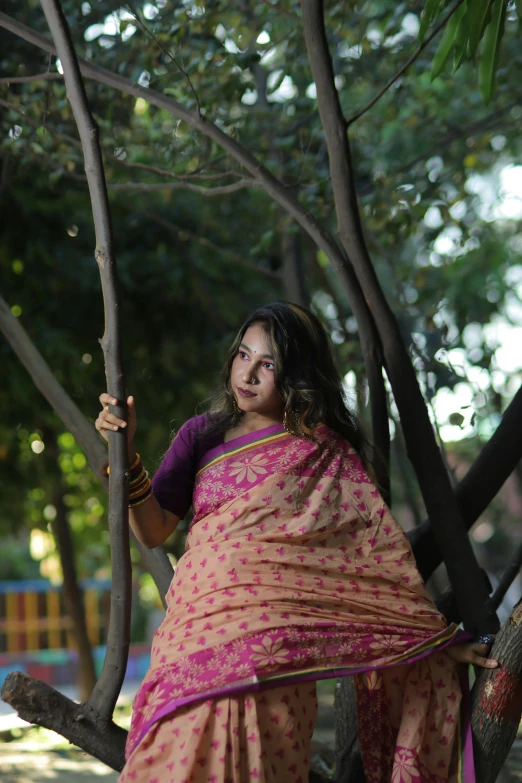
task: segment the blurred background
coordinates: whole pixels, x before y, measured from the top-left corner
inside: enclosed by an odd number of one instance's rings
[[[430,72],[439,39],[427,46],[412,66],[351,129],[356,183],[367,242],[385,293],[401,325],[452,480],[458,483],[495,429],[522,380],[522,192],[519,4],[506,3],[505,33],[495,67],[495,87],[487,102],[472,61],[432,79]],[[87,93],[100,130],[110,196],[121,289],[127,387],[136,400],[139,450],[150,473],[157,468],[175,430],[198,411],[215,384],[227,348],[245,317],[259,304],[284,298],[313,308],[328,329],[352,405],[368,427],[367,386],[355,319],[329,263],[286,213],[213,142],[170,113],[90,81]],[[204,113],[260,159],[330,231],[336,230],[326,148],[316,109],[316,93],[297,20],[298,4],[166,2],[122,6],[112,2],[76,3],[63,2],[80,54]],[[104,330],[99,274],[93,257],[94,235],[81,149],[56,59],[0,29],[0,294],[84,415],[94,423],[105,382],[102,353],[98,341]],[[78,698],[81,669],[73,619],[67,612],[62,568],[54,533],[59,524],[70,530],[72,558],[87,631],[82,657],[96,674],[103,663],[111,579],[107,523],[107,498],[75,440],[49,406],[6,341],[0,337],[0,682],[12,670],[23,670]],[[423,3],[330,3],[326,14],[338,90],[346,117],[365,105],[417,48]],[[0,733],[9,781],[54,779],[87,780],[87,775],[112,778],[109,770],[44,730],[30,729],[2,702]],[[522,471],[520,464],[471,531],[473,547],[494,586],[521,539]],[[164,615],[156,588],[133,546],[133,609],[130,659],[121,704],[121,722],[128,721],[130,700],[147,667],[151,636]],[[393,512],[407,531],[425,519],[425,511],[406,452],[390,394]],[[4,0],[3,10],[47,36],[39,3]],[[320,685],[324,710],[317,738],[328,743],[333,732],[333,682]],[[20,777],[24,747],[56,754],[48,765],[37,763],[29,778]],[[164,546],[174,567],[183,550],[189,517]],[[521,592],[516,580],[498,611],[503,622]],[[434,596],[447,585],[443,566],[429,582]],[[54,77],[10,83],[7,77],[26,77],[47,72]],[[516,751],[507,773],[516,776]]]

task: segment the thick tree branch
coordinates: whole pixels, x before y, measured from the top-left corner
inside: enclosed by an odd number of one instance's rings
[[[488,506],[522,458],[522,386],[510,404],[505,410],[500,424],[456,489],[456,497],[465,526],[468,530]],[[429,520],[426,520],[408,534],[421,575],[426,582],[443,559]]]
[[[59,0],[40,0],[63,68],[67,94],[82,143],[94,222],[96,241],[95,257],[100,271],[105,307],[105,330],[101,343],[104,353],[108,392],[120,402],[113,408],[117,416],[125,417],[126,399],[120,319],[120,307],[110,211],[97,124],[91,115],[84,86],[69,29]],[[127,499],[128,495],[128,459],[126,434],[122,431],[109,434],[109,459],[111,467],[109,486],[109,525],[112,572],[111,607],[107,641],[107,650],[101,675],[88,702],[89,707],[104,720],[110,720],[122,685],[127,664],[130,636],[131,598],[131,574]]]
[[[396,73],[366,105],[346,120],[346,126],[348,127],[374,106],[378,101],[416,60],[422,52],[445,25],[453,15],[457,9],[465,0],[457,0],[456,4],[452,8],[419,47]]]
[[[465,625],[473,633],[497,630],[498,625],[496,615],[487,604],[488,597],[477,561],[472,550],[449,479],[442,460],[415,373],[394,315],[383,293],[367,250],[361,224],[354,184],[354,174],[347,132],[334,80],[333,68],[325,32],[322,0],[301,0],[303,28],[308,55],[317,92],[318,108],[326,138],[339,232],[343,247],[351,261],[381,338],[387,372],[399,412],[406,442],[439,547],[442,551]]]
[[[302,206],[290,189],[268,171],[255,156],[205,117],[192,112],[173,99],[155,90],[142,87],[121,76],[80,58],[79,63],[83,74],[109,86],[140,98],[181,118],[213,140],[250,173],[253,178],[260,181],[269,195],[298,222],[327,257],[335,270],[344,269],[342,281],[352,310],[358,322],[361,341],[367,369],[371,393],[382,374],[376,358],[380,349],[373,322],[358,282],[350,267],[345,265],[345,258],[331,234]],[[47,52],[56,54],[56,48],[48,39],[0,11],[0,26]]]
[[[476,780],[482,783],[495,783],[517,733],[522,713],[522,602],[519,602],[496,638],[490,656],[500,661],[497,669],[480,669],[471,692],[471,718],[476,775]]]
[[[107,461],[107,452],[94,428],[56,379],[48,365],[25,331],[18,318],[14,317],[4,299],[0,295],[0,329],[39,390],[60,418],[67,429],[73,436],[85,455],[92,471],[107,492],[108,484],[106,469]],[[141,544],[131,532],[134,542],[140,554],[143,564],[153,577],[163,604],[166,608],[166,596],[173,574],[171,563],[161,547],[151,550]]]
[[[63,75],[56,72],[44,72],[44,73],[32,75],[15,77],[0,77],[0,84],[13,84],[28,83],[46,80],[63,80]]]
[[[20,672],[13,672],[8,675],[2,687],[1,698],[19,712],[20,716],[28,722],[53,730],[107,765],[120,772],[125,763],[125,746],[127,731],[109,720],[101,721],[91,714],[85,703],[76,704],[47,684]]]

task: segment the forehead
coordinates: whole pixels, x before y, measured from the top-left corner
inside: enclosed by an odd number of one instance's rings
[[[270,344],[263,328],[260,324],[252,324],[246,331],[242,338],[242,342],[255,352],[262,353],[268,353],[270,350]]]

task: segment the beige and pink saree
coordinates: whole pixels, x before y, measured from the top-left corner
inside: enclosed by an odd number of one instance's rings
[[[315,680],[355,675],[361,750],[368,783],[472,783],[474,776],[470,735],[458,668],[443,651],[461,635],[456,626],[449,627],[429,598],[415,565],[409,544],[348,442],[322,424],[315,431],[315,442],[291,436],[278,425],[236,439],[208,451],[198,469],[194,493],[194,519],[169,591],[167,614],[153,641],[150,670],[136,696],[127,747],[127,762],[120,780],[155,783],[278,781],[306,783],[315,710]]]

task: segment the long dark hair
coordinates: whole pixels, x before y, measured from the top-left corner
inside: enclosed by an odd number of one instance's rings
[[[345,438],[356,450],[365,464],[369,467],[369,445],[354,414],[348,406],[341,376],[335,364],[327,334],[319,319],[307,309],[287,302],[278,302],[257,308],[243,324],[229,350],[218,388],[210,400],[209,418],[203,434],[208,435],[226,431],[239,423],[241,415],[234,403],[235,398],[230,381],[232,364],[247,329],[254,324],[260,324],[266,333],[275,361],[275,384],[283,401],[287,421],[292,423],[292,431],[307,436],[312,435],[315,424],[322,422]]]

